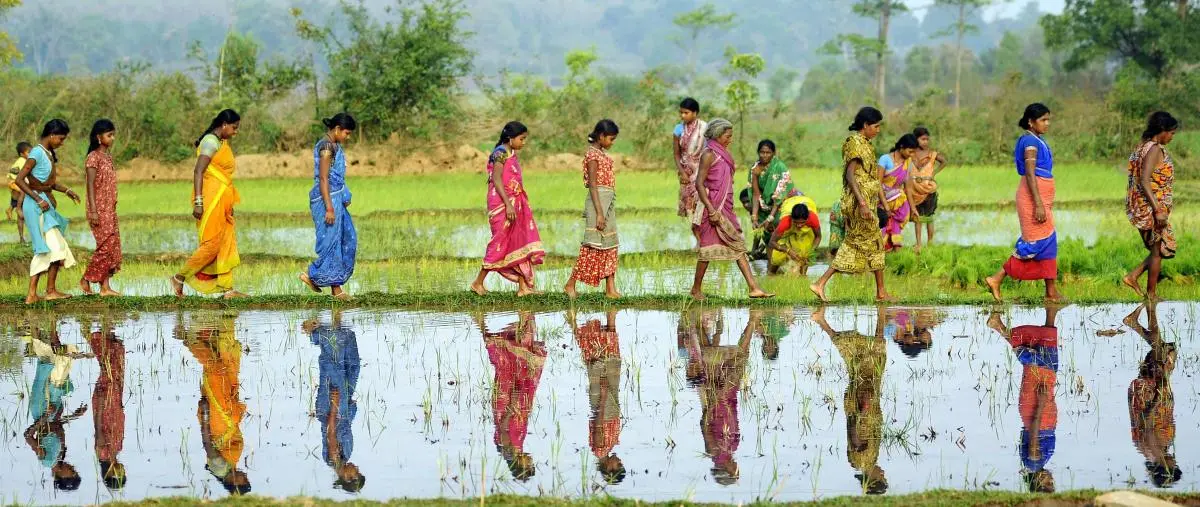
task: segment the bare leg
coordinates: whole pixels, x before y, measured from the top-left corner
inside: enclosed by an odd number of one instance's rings
[[[96,293],[92,289],[91,282],[87,281],[85,277],[81,277],[79,284],[80,289],[84,295],[93,295]]]
[[[58,273],[62,265],[61,261],[50,264],[47,274],[47,282],[46,299],[49,300],[65,299],[71,296],[62,293],[57,290],[56,282]]]
[[[184,280],[178,275],[173,275],[170,279],[171,284],[173,293],[178,299],[184,297]]]
[[[829,281],[837,271],[831,265],[815,284],[810,285],[810,289],[818,298],[821,302],[826,303],[829,301],[825,293],[826,286]]]
[[[1157,294],[1157,287],[1161,271],[1162,257],[1157,242],[1153,247],[1149,259],[1149,264],[1147,276],[1147,285],[1146,298],[1152,303],[1157,302],[1160,300]]]
[[[934,223],[930,222],[926,224],[927,232],[927,246],[932,245],[934,241],[935,229]]]
[[[331,286],[331,295],[335,298],[341,300],[347,300],[351,299],[350,294],[343,290],[342,286],[339,285],[335,286]]]
[[[39,279],[40,281],[41,274],[30,276],[30,281],[25,302],[28,304],[32,304],[38,302],[42,298],[37,294]]]
[[[894,302],[895,298],[888,294],[885,285],[884,270],[878,270],[873,272],[876,286],[876,302]]]
[[[694,300],[703,300],[705,297],[702,290],[703,280],[709,265],[708,261],[698,261],[696,266],[693,285],[690,293]]]
[[[618,299],[623,296],[619,292],[616,285],[616,275],[614,271],[614,274],[609,276],[606,280],[606,297],[610,299]]]
[[[17,224],[19,236],[20,243],[25,244],[25,228],[23,211],[18,208],[17,215]]]
[[[533,280],[522,277],[518,281],[518,287],[517,296],[522,297],[541,294],[541,292],[536,290],[534,284]]]
[[[760,288],[751,271],[749,263],[747,258],[744,256],[736,262],[749,287],[749,296],[752,298],[767,298],[772,297],[775,295],[767,293]]]
[[[576,287],[577,281],[575,275],[572,273],[564,287],[564,292],[569,298],[573,300],[577,297],[577,292]]]
[[[1057,281],[1054,279],[1047,279],[1045,282],[1046,289],[1045,296],[1047,302],[1054,303],[1063,304],[1067,303],[1067,299],[1061,295],[1057,287]]]
[[[484,282],[488,273],[488,271],[481,269],[476,278],[470,286],[470,289],[477,294],[481,296],[487,294],[487,290],[484,286]]]
[[[1002,269],[996,273],[986,278],[985,277],[985,282],[989,288],[993,297],[996,302],[1002,302],[1003,299],[1001,291],[1001,284],[1007,276],[1006,272]]]
[[[1154,254],[1150,253],[1137,267],[1122,278],[1122,283],[1133,290],[1140,298],[1145,298],[1146,294],[1138,283],[1139,278],[1150,266]]]

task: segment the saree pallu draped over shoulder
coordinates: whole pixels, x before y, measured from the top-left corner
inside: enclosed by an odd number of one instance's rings
[[[311,214],[315,230],[315,252],[318,258],[310,264],[307,273],[313,284],[318,287],[339,287],[345,284],[354,273],[357,249],[357,236],[356,229],[348,209],[353,195],[345,182],[346,162],[344,153],[340,146],[334,146],[323,138],[314,148],[314,185],[309,194]],[[320,153],[324,150],[334,151],[328,175],[330,198],[335,217],[333,225],[325,222],[325,205],[320,186]]]
[[[178,275],[197,292],[208,294],[227,292],[233,289],[233,270],[241,264],[237,247],[234,214],[234,206],[241,201],[233,182],[236,165],[233,152],[227,141],[222,140],[219,149],[214,153],[204,174],[202,187],[204,204],[203,216],[198,223],[199,245]]]
[[[879,198],[882,189],[874,148],[861,133],[854,133],[846,139],[842,147],[843,157],[843,168],[853,161],[859,161],[859,166],[852,175],[872,215],[868,218],[862,217],[856,200],[848,181],[844,181],[842,196],[839,203],[841,215],[844,223],[844,233],[842,241],[831,267],[837,271],[851,274],[880,271],[885,267],[883,240],[875,210],[880,207]]]
[[[714,160],[703,183],[709,201],[716,211],[719,218],[715,221],[704,212],[703,204],[699,205],[696,213],[699,223],[693,226],[699,238],[698,260],[702,262],[715,261],[738,260],[745,258],[747,251],[740,224],[733,207],[733,175],[735,171],[734,160],[725,147],[716,142],[709,140],[706,150],[713,154]]]
[[[695,226],[695,211],[699,203],[695,186],[695,182],[698,172],[700,157],[706,146],[706,140],[703,135],[707,127],[707,122],[697,119],[689,124],[683,125],[682,134],[679,139],[681,159],[679,161],[681,177],[678,216],[689,219]],[[686,182],[682,181],[686,178]]]
[[[534,273],[534,266],[542,264],[545,254],[527,194],[523,184],[523,176],[518,157],[515,153],[511,154],[503,146],[495,148],[487,167],[489,173],[487,203],[492,237],[487,246],[483,263],[483,270],[498,273],[506,279],[518,283],[523,279],[532,284]],[[510,199],[516,215],[514,221],[507,221],[504,203],[496,189],[497,184],[502,186]],[[496,164],[502,164],[501,181],[494,181],[493,173]]]

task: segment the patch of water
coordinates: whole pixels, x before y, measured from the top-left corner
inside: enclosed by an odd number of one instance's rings
[[[0,313],[1,343],[18,343],[25,360],[0,379],[0,487],[6,502],[83,503],[177,495],[217,498],[234,489],[281,497],[302,494],[336,498],[463,497],[502,493],[579,497],[597,494],[652,500],[691,498],[710,501],[805,500],[840,495],[913,492],[935,488],[1015,490],[1138,487],[1195,490],[1200,474],[1194,446],[1200,394],[1188,380],[1200,372],[1195,347],[1198,304],[1168,304],[1127,318],[1132,306],[1020,308],[991,316],[975,308],[833,308],[814,314],[804,308],[765,310],[691,308],[680,311],[621,310],[610,313],[442,313],[399,311],[275,311],[106,314]]]

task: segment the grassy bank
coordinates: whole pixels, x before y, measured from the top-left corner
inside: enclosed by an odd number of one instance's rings
[[[1102,491],[1083,490],[1051,494],[1035,494],[985,491],[971,492],[936,490],[917,494],[873,497],[869,496],[840,497],[811,502],[791,502],[769,503],[769,505],[830,507],[849,506],[870,506],[893,507],[936,505],[945,506],[970,505],[1009,506],[1030,505],[1049,505],[1062,506],[1089,505]],[[459,507],[490,505],[509,507],[530,507],[534,506],[557,507],[692,506],[698,507],[729,505],[688,501],[648,502],[610,498],[601,498],[581,500],[565,500],[537,497],[493,496],[482,499],[444,500],[396,499],[384,502],[359,500],[345,501],[299,497],[278,500],[250,496],[224,499],[210,503],[217,505],[244,506],[273,505],[305,505],[310,506],[331,505],[390,506]],[[136,502],[115,502],[106,504],[112,506],[167,506],[194,505],[195,499],[176,497]],[[1149,496],[1185,505],[1200,503],[1200,494],[1167,494],[1156,492],[1146,492]],[[767,505],[763,502],[749,505]]]

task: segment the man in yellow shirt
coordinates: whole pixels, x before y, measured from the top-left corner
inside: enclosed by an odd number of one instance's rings
[[[10,190],[10,206],[6,211],[6,216],[8,220],[12,220],[14,211],[16,212],[19,237],[21,244],[25,243],[24,225],[24,218],[21,206],[24,195],[16,183],[17,175],[27,162],[27,158],[32,147],[31,143],[25,142],[21,142],[17,144],[16,150],[18,155],[17,160],[13,163],[8,172],[7,183]]]

